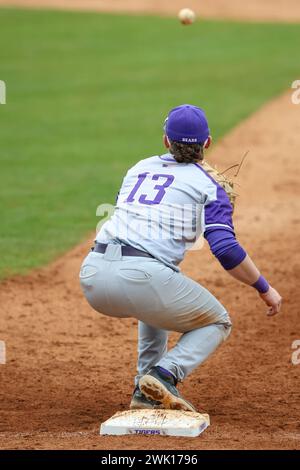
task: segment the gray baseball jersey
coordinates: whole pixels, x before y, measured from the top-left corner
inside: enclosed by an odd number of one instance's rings
[[[170,153],[160,156],[155,156],[140,161],[128,171],[123,181],[117,200],[115,211],[111,219],[103,225],[96,238],[97,242],[106,243],[113,240],[118,243],[124,243],[148,252],[166,265],[178,270],[178,265],[184,257],[186,250],[191,247],[206,228],[213,226],[222,226],[233,230],[232,219],[232,209],[225,191],[203,170],[200,164],[178,164]]]

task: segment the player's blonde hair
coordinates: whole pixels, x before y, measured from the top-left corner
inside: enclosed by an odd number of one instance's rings
[[[170,141],[170,152],[178,163],[195,163],[204,159],[204,155],[203,146],[197,143],[191,144],[182,143],[173,141]]]

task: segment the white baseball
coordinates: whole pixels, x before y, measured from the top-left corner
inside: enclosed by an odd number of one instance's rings
[[[187,25],[194,23],[196,16],[193,10],[186,8],[185,9],[181,9],[178,14],[178,17],[182,24]]]

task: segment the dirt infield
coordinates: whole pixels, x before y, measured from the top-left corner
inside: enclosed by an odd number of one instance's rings
[[[204,1],[194,0],[183,1],[183,0],[78,0],[0,0],[0,5],[46,8],[79,9],[112,12],[147,13],[169,14],[173,15],[177,13],[179,9],[187,6],[194,9],[201,18],[216,18],[240,20],[263,21],[300,22],[300,2],[297,0],[251,0],[251,2],[246,2],[243,0],[208,0]]]
[[[99,424],[118,410],[126,410],[130,399],[136,359],[136,322],[132,320],[109,319],[95,313],[89,308],[80,292],[78,274],[80,264],[91,243],[85,243],[51,265],[27,277],[8,280],[0,284],[0,339],[7,342],[7,365],[0,365],[1,395],[0,422],[0,448],[152,449],[273,448],[291,449],[300,448],[299,367],[291,364],[292,341],[300,339],[299,320],[299,243],[295,236],[300,224],[299,184],[296,176],[300,169],[300,107],[292,104],[289,92],[266,106],[237,128],[212,151],[210,158],[223,168],[239,160],[245,150],[251,150],[240,177],[240,197],[235,217],[238,237],[272,283],[278,287],[284,298],[284,311],[277,319],[268,319],[255,291],[230,279],[206,250],[187,255],[183,270],[210,289],[228,308],[234,323],[232,335],[210,360],[197,370],[183,385],[184,394],[201,409],[210,414],[212,425],[201,437],[194,440],[156,437],[98,437]]]

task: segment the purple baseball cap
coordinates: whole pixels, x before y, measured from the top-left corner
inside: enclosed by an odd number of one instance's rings
[[[164,129],[166,134],[170,140],[183,143],[195,143],[204,144],[210,134],[207,119],[204,111],[198,107],[188,104],[184,104],[171,110],[166,120]]]

